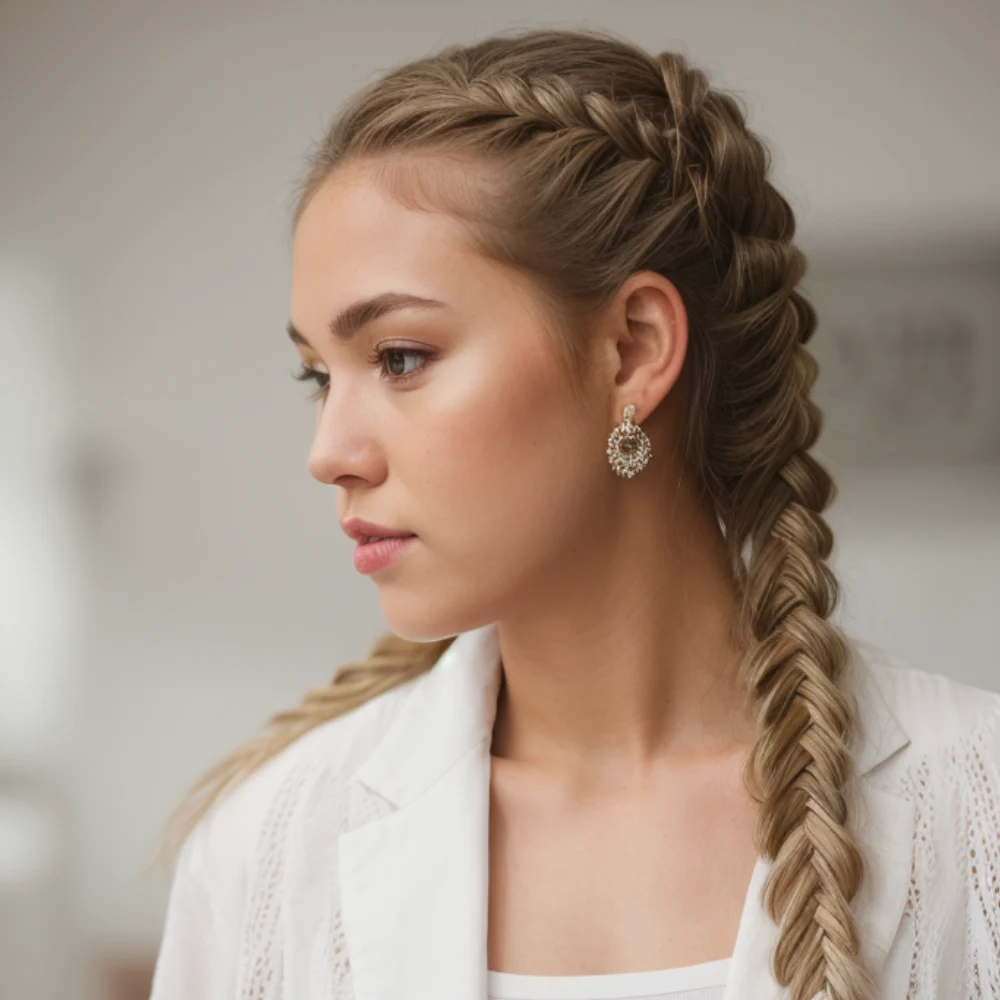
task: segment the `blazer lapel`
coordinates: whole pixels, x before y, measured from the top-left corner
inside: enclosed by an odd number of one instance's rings
[[[397,806],[393,813],[340,835],[339,864],[342,912],[356,1000],[486,1000],[490,767],[490,743],[501,677],[495,629],[489,626],[459,635],[431,671],[414,685],[394,724],[355,778]]]
[[[356,1000],[486,1000],[490,773],[490,743],[501,676],[496,623],[460,634],[432,670],[410,686],[395,721],[353,779],[393,803],[392,813],[341,834],[339,841],[339,874],[343,920]],[[858,779],[852,786],[852,813],[868,866],[862,888],[852,905],[859,922],[865,957],[877,975],[885,960],[906,906],[914,819],[913,804],[879,786],[872,771],[908,741],[870,674],[855,672],[860,723],[853,748]],[[780,1000],[788,995],[775,979],[769,964],[778,930],[763,908],[761,892],[771,863],[760,857],[754,868],[738,930],[724,1000]]]

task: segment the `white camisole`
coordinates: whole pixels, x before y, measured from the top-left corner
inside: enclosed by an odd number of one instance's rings
[[[722,1000],[732,958],[727,958],[705,963],[652,971],[633,973],[569,976],[515,974],[487,970],[487,1000]]]

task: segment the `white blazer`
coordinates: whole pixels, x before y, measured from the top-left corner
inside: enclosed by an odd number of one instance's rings
[[[172,883],[151,1000],[486,1000],[490,745],[501,676],[496,624],[460,634],[432,670],[309,732],[218,804],[185,842]],[[920,670],[868,643],[852,640],[858,668],[853,674],[862,723],[852,749],[858,775],[851,789],[854,822],[868,861],[868,875],[854,903],[867,955],[879,978],[881,1000],[950,1000],[1000,996],[1000,696]],[[778,931],[761,906],[760,893],[770,863],[758,858],[742,911],[724,1000],[777,1000],[788,995],[774,980],[769,961]]]

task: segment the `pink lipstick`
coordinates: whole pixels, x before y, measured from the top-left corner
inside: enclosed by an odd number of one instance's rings
[[[354,566],[361,573],[370,574],[389,565],[411,548],[416,539],[415,534],[404,537],[388,537],[372,542],[359,542],[354,551]]]

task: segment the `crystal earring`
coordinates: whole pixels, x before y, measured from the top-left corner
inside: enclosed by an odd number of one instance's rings
[[[631,478],[644,467],[652,456],[651,444],[648,437],[639,425],[634,423],[635,405],[630,403],[624,407],[623,421],[613,429],[608,440],[607,453],[610,463],[616,474],[623,477]]]

